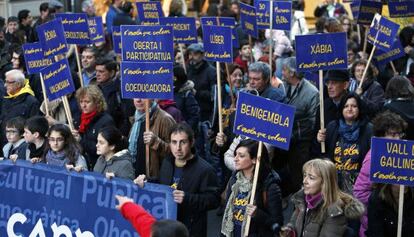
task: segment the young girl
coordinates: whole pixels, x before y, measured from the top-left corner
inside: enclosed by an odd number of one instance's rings
[[[80,154],[80,146],[75,140],[70,130],[70,128],[63,124],[56,124],[49,128],[48,135],[48,147],[45,152],[44,156],[44,160],[49,164],[53,165],[64,166],[68,169],[74,169],[77,171],[87,170],[87,166],[85,158]]]
[[[5,159],[10,159],[14,161],[17,159],[21,159],[25,160],[28,155],[28,145],[25,141],[23,137],[25,120],[21,117],[17,117],[11,119],[6,122],[5,132],[8,143],[3,147],[3,155]]]

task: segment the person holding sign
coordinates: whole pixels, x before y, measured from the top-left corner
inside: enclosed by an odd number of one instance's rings
[[[227,186],[226,199],[226,206],[223,217],[221,232],[225,237],[236,236],[244,236],[245,225],[247,215],[253,216],[250,228],[249,235],[262,236],[272,236],[279,231],[283,223],[283,215],[281,193],[279,185],[280,179],[278,174],[270,168],[267,151],[264,147],[260,159],[259,179],[261,181],[257,189],[255,205],[248,204],[251,195],[253,183],[253,177],[258,151],[258,142],[249,139],[241,141],[234,152],[234,158],[236,171],[230,179]]]
[[[370,148],[370,144],[372,133],[372,124],[367,120],[361,100],[358,95],[351,93],[343,98],[339,106],[339,111],[341,111],[340,118],[329,123],[326,129],[320,130],[317,135],[317,142],[326,142],[327,154],[330,159],[334,162],[338,172],[339,182],[341,189],[348,193],[352,193],[354,184],[360,170],[363,159]]]
[[[347,225],[347,219],[358,219],[364,211],[364,205],[350,195],[343,192],[339,189],[337,173],[334,163],[328,160],[320,159],[314,159],[305,163],[303,167],[303,188],[292,196],[292,200],[295,209],[289,223],[281,229],[280,237],[291,237],[295,236],[310,237],[326,236],[327,237],[342,237],[346,233]]]

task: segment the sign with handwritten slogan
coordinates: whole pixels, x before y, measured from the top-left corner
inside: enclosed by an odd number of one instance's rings
[[[256,8],[244,3],[240,2],[239,6],[240,8],[240,22],[241,26],[245,33],[249,34],[250,35],[255,38],[259,37],[258,36],[258,31],[256,17]]]
[[[173,28],[170,26],[152,26],[134,25],[128,26],[122,25],[121,28],[122,56],[122,61],[147,62],[173,62],[174,58],[173,35]]]
[[[369,42],[374,45],[380,49],[384,51],[389,51],[391,48],[394,42],[394,40],[399,28],[399,25],[378,14],[376,14],[373,20],[368,33],[367,38],[368,42]]]
[[[86,13],[57,13],[55,18],[61,18],[62,24],[64,29],[65,35],[66,40],[68,44],[77,44],[81,45],[90,44],[89,28],[88,23],[88,18]]]
[[[237,103],[236,113],[234,125],[234,134],[243,135],[255,140],[271,144],[277,147],[285,150],[289,149],[290,140],[292,132],[295,111],[295,107],[291,106],[247,93],[243,92],[239,92]]]
[[[370,178],[373,183],[384,183],[414,186],[414,141],[413,141],[379,138],[373,137],[371,140],[371,163]]]
[[[230,27],[216,26],[202,25],[203,35],[203,42],[205,53],[205,59],[209,61],[224,62],[230,63],[233,62],[232,48],[231,29]]]
[[[296,58],[298,72],[299,71],[301,72],[322,70],[339,69],[347,69],[347,48],[345,47],[347,44],[345,31],[340,33],[327,33],[321,34],[299,35],[295,37],[297,53]]]
[[[121,35],[120,26],[113,26],[112,29],[112,33],[113,49],[116,54],[121,54],[122,48]]]
[[[41,25],[36,28],[39,40],[42,46],[44,56],[49,58],[57,55],[66,53],[68,50],[64,32],[62,24],[60,19],[57,19],[50,21]]]
[[[410,0],[404,0],[406,1],[402,1],[394,2],[390,1],[388,2],[389,14],[391,18],[407,17],[414,16],[414,1]]]
[[[27,71],[30,74],[34,74],[39,73],[41,69],[52,64],[52,59],[50,58],[45,58],[43,54],[42,46],[39,42],[35,42],[33,43],[29,43],[23,44],[22,48],[23,48],[24,57]]]
[[[227,26],[231,28],[232,30],[232,42],[234,47],[238,47],[239,43],[238,41],[238,37],[236,29],[236,22],[234,17],[202,17],[201,20],[201,24],[204,25],[210,25],[223,26]]]
[[[72,78],[69,64],[67,59],[65,58],[41,70],[43,76],[46,92],[47,98],[51,101],[66,95],[75,91],[75,87]]]
[[[273,4],[274,11],[273,12],[273,21],[272,28],[274,29],[287,30],[291,30],[292,2],[288,1],[274,1]],[[258,29],[270,29],[270,0],[261,0],[259,1],[255,1],[255,5],[257,18],[257,23]]]
[[[403,48],[402,47],[400,40],[398,38],[394,40],[394,42],[391,48],[387,51],[376,50],[374,53],[374,55],[377,65],[384,65],[391,61],[405,56],[405,53]]]
[[[173,88],[173,63],[168,63],[164,62],[160,63],[124,62],[121,62],[121,90],[122,98],[142,98],[165,99],[174,99]]]
[[[159,18],[164,17],[164,15],[162,9],[161,2],[157,1],[149,1],[147,2],[136,2],[136,5],[138,14],[137,16],[139,21],[141,25],[158,25],[159,23]]]
[[[173,30],[173,34],[174,42],[177,43],[184,43],[186,44],[197,43],[197,35],[195,19],[194,17],[164,17],[159,19],[160,21],[160,25],[172,26]]]
[[[382,2],[373,1],[369,0],[360,0],[357,2],[359,5],[357,17],[357,24],[366,25],[370,25],[372,21],[375,14],[381,14],[382,12]]]
[[[105,42],[105,36],[104,31],[102,17],[100,16],[96,16],[98,17],[92,17],[88,19],[89,30],[91,43]]]

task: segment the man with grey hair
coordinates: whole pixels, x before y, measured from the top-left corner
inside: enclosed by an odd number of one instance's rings
[[[289,182],[288,193],[293,193],[299,190],[302,185],[302,167],[304,163],[310,159],[309,153],[312,144],[313,134],[315,124],[316,112],[319,105],[319,94],[317,88],[302,76],[302,74],[297,72],[296,65],[296,57],[290,57],[285,59],[282,71],[282,76],[285,84],[286,92],[286,98],[285,103],[295,107],[296,108],[295,113],[292,137],[290,143],[290,148],[287,154],[279,155],[276,162],[283,162],[282,166],[287,166],[290,173],[290,180],[286,181]]]
[[[0,124],[3,128],[4,123],[10,119],[18,116],[26,119],[33,116],[37,115],[40,113],[39,109],[40,105],[38,101],[34,96],[34,91],[30,88],[29,81],[25,79],[24,74],[19,70],[14,69],[9,71],[5,75],[6,79],[5,80],[6,95],[3,99],[1,107],[0,116]],[[4,129],[0,129],[0,142],[1,148],[5,143],[5,134],[3,130]]]
[[[279,102],[283,102],[285,98],[285,92],[283,88],[275,88],[271,86],[270,81],[270,67],[266,63],[260,62],[256,62],[249,65],[248,72],[249,84],[249,88],[257,90],[260,96],[266,98]]]

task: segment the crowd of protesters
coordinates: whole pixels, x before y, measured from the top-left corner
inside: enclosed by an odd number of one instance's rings
[[[197,23],[199,43],[183,46],[184,52],[175,44],[174,83],[174,100],[149,100],[149,131],[146,127],[145,98],[126,99],[121,96],[119,58],[112,49],[112,26],[137,24],[133,4],[127,1],[113,0],[104,18],[106,33],[105,41],[77,48],[81,57],[81,69],[77,66],[73,50],[67,54],[77,91],[67,96],[75,128],[69,128],[62,100],[44,101],[39,76],[27,74],[22,44],[37,41],[36,27],[54,18],[54,13],[63,12],[63,5],[58,1],[42,3],[37,12],[22,10],[6,19],[0,17],[0,152],[3,159],[28,160],[34,163],[41,162],[80,172],[88,170],[100,173],[109,179],[116,177],[128,179],[145,189],[145,182],[156,182],[173,187],[173,199],[178,205],[177,222],[157,221],[129,198],[117,196],[119,203],[117,207],[142,236],[207,236],[207,212],[218,208],[217,214],[223,217],[218,236],[244,236],[247,215],[252,217],[248,236],[328,236],[397,236],[398,185],[385,185],[370,183],[369,176],[371,153],[371,136],[414,140],[414,25],[404,26],[397,35],[406,55],[394,61],[395,71],[390,64],[378,66],[366,59],[371,47],[364,52],[364,32],[357,31],[357,25],[342,4],[329,0],[315,9],[316,31],[310,30],[304,17],[304,0],[293,1],[292,31],[260,30],[258,38],[250,41],[239,23],[239,2],[235,0],[230,3],[209,3],[207,16],[234,17],[239,44],[233,46],[234,62],[226,68],[224,64],[216,71],[215,64],[205,60],[201,26]],[[252,180],[257,160],[258,142],[233,133],[237,97],[240,90],[296,107],[289,151],[282,150],[264,143],[254,204],[249,204],[253,185]],[[324,71],[324,107],[320,108],[318,87],[296,69],[295,36],[313,33],[321,34],[333,32],[347,32],[348,69]],[[410,236],[414,230],[414,191],[410,188],[406,188],[402,236]],[[171,0],[164,12],[171,17],[185,16],[187,12],[186,1]],[[223,133],[218,130],[218,100],[217,87],[221,87],[223,102]],[[83,1],[82,9],[90,16],[95,15],[92,1]],[[288,203],[293,203],[294,209],[291,220],[284,220],[283,213]],[[217,85],[217,71],[224,79],[222,85]],[[198,11],[205,7],[205,3],[199,2],[194,7]],[[321,143],[326,143],[326,153],[321,153]],[[367,72],[361,87],[361,77],[366,68]],[[150,159],[146,159],[146,147],[149,147]],[[321,119],[327,127],[320,130]],[[50,114],[45,116],[45,102]],[[320,110],[324,110],[324,117],[320,118]],[[35,22],[32,15],[39,15]]]

